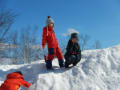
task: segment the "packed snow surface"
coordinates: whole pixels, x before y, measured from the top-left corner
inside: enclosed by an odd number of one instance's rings
[[[32,63],[31,64],[13,65],[0,65],[0,84],[4,81],[7,74],[11,72],[17,71],[19,70],[23,72],[25,79],[26,80],[34,84],[28,89],[22,87],[21,90],[120,90],[120,45],[117,46],[105,49],[99,50],[90,50],[82,52],[82,59],[80,63],[76,66],[70,69],[63,69],[65,68],[59,69],[58,63],[56,58],[53,62],[53,65],[55,69],[55,70],[48,71],[46,70],[44,60],[40,60]]]

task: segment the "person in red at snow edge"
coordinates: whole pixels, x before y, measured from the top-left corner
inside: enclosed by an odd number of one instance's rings
[[[52,61],[56,55],[59,61],[59,65],[60,67],[64,67],[64,58],[62,54],[61,50],[59,46],[58,41],[55,34],[54,29],[54,21],[53,20],[49,15],[48,18],[46,22],[47,26],[43,28],[42,44],[42,47],[44,50],[46,43],[48,47],[48,56],[46,62],[46,68],[48,69],[52,69]]]
[[[7,75],[6,79],[2,85],[0,86],[0,90],[18,90],[19,89],[21,85],[28,88],[29,87],[31,86],[31,83],[29,83],[26,81],[25,81],[23,76],[21,72],[19,71],[15,72],[14,72]]]

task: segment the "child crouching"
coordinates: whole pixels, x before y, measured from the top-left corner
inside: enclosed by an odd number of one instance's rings
[[[76,66],[79,61],[80,63],[81,57],[81,53],[80,46],[78,42],[78,37],[77,33],[73,33],[72,35],[71,33],[71,37],[68,43],[66,50],[67,52],[65,54],[65,68],[69,68],[69,65],[73,64],[73,66]]]
[[[0,86],[0,90],[17,90],[21,87],[20,86],[28,87],[27,88],[31,86],[31,83],[29,83],[26,81],[25,81],[23,76],[21,72],[19,70],[18,72],[14,72],[7,75],[6,79],[2,85]]]

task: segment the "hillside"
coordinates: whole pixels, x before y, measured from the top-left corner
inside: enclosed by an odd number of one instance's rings
[[[1,65],[0,68],[0,83],[2,83],[5,79],[6,74],[17,70],[21,70],[22,71],[24,75],[26,80],[35,83],[28,89],[31,90],[120,90],[120,49],[120,45],[101,50],[92,50],[84,51],[82,54],[82,59],[80,63],[75,67],[72,68],[68,70],[64,69],[59,69],[58,66],[57,60],[54,60],[53,64],[56,69],[52,71],[48,71],[46,70],[44,60],[37,61],[30,64],[16,65]],[[23,90],[27,90],[24,88],[20,89]]]

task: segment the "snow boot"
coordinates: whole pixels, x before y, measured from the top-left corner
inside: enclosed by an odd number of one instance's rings
[[[52,69],[52,60],[47,60],[46,63],[46,68],[48,69]]]
[[[69,65],[66,61],[65,64],[65,68],[69,68]]]
[[[59,64],[60,68],[64,67],[64,60],[59,60]]]
[[[73,63],[73,66],[76,66],[77,64],[78,63]]]

